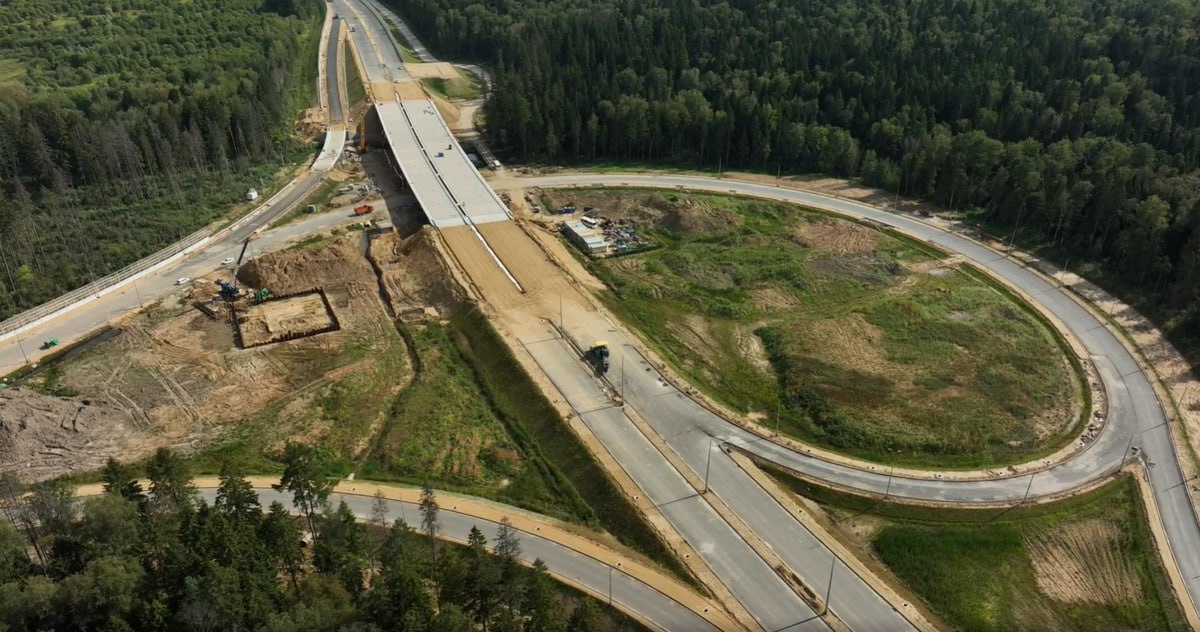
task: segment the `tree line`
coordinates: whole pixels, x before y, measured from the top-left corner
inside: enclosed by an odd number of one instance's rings
[[[182,458],[164,448],[145,465],[150,485],[144,490],[129,468],[110,459],[103,471],[103,495],[79,501],[72,486],[59,481],[37,484],[28,493],[10,477],[0,483],[0,627],[12,630],[254,630],[277,632],[305,630],[579,632],[634,628],[612,619],[590,598],[568,596],[550,577],[540,559],[530,569],[520,565],[520,541],[516,531],[503,521],[491,546],[479,528],[472,528],[466,547],[447,545],[440,540],[439,506],[434,492],[426,486],[421,495],[419,525],[410,526],[400,517],[389,522],[389,504],[377,494],[369,523],[360,523],[345,502],[330,507],[329,462],[314,448],[293,443],[284,449],[284,474],[275,489],[291,493],[301,516],[291,515],[279,501],[264,509],[249,482],[226,467],[211,504],[200,499]]]
[[[315,58],[324,6],[316,0],[202,0],[190,2],[49,0],[0,4],[0,319],[84,284],[152,252],[221,215],[261,177],[300,155],[302,149],[288,125],[315,83]]]
[[[1200,41],[1190,35],[1200,24],[1200,5],[1142,0],[1062,0],[1007,3],[990,0],[853,0],[839,4],[809,0],[697,2],[693,0],[511,0],[484,4],[469,0],[390,0],[432,47],[448,55],[486,60],[495,65],[495,96],[485,107],[489,139],[516,159],[572,162],[598,160],[667,161],[704,168],[823,173],[846,177],[971,213],[976,220],[1077,266],[1156,314],[1177,340],[1194,346],[1200,322]]]

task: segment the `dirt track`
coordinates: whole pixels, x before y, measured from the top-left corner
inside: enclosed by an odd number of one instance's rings
[[[525,291],[520,291],[501,270],[469,227],[457,227],[442,231],[443,238],[492,311],[492,316],[500,320],[507,330],[519,337],[541,336],[544,332],[543,320],[558,320],[561,298],[563,311],[595,311],[594,306],[515,222],[498,222],[480,225],[479,230],[499,258]]]

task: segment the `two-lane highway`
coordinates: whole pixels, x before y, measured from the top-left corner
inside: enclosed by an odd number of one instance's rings
[[[341,20],[333,20],[327,44],[326,67],[326,93],[328,100],[331,126],[343,124],[343,107],[341,87],[341,53],[342,45],[340,37],[340,32],[343,24]]]

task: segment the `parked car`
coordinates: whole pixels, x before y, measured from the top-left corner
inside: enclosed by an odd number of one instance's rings
[[[176,285],[180,286],[185,285],[189,283],[191,279],[187,277],[180,277],[182,278],[177,279],[175,283]]]
[[[231,257],[227,257],[221,261],[221,265],[224,266],[229,266],[233,264],[235,260]]]

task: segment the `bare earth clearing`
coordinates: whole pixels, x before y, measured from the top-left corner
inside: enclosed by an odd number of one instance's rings
[[[0,406],[0,464],[32,480],[97,468],[110,455],[126,461],[145,457],[161,445],[190,452],[243,428],[241,423],[285,399],[284,409],[304,408],[323,386],[368,370],[373,362],[364,357],[369,348],[388,353],[394,384],[402,386],[411,372],[403,342],[396,333],[380,300],[374,270],[360,251],[361,234],[353,234],[319,244],[270,254],[244,264],[240,272],[243,289],[269,288],[275,295],[323,286],[342,325],[343,330],[247,350],[236,349],[229,321],[211,319],[190,305],[217,295],[216,278],[231,280],[227,270],[194,281],[183,293],[117,325],[113,336],[36,377],[31,383],[49,389],[68,389],[78,397],[57,397],[25,389],[0,391],[6,405]],[[267,445],[304,433],[321,433],[317,427],[297,428],[285,414],[256,430]],[[420,268],[408,280],[395,283],[418,298],[423,291],[412,282],[421,278]],[[398,259],[391,267],[404,268]]]

